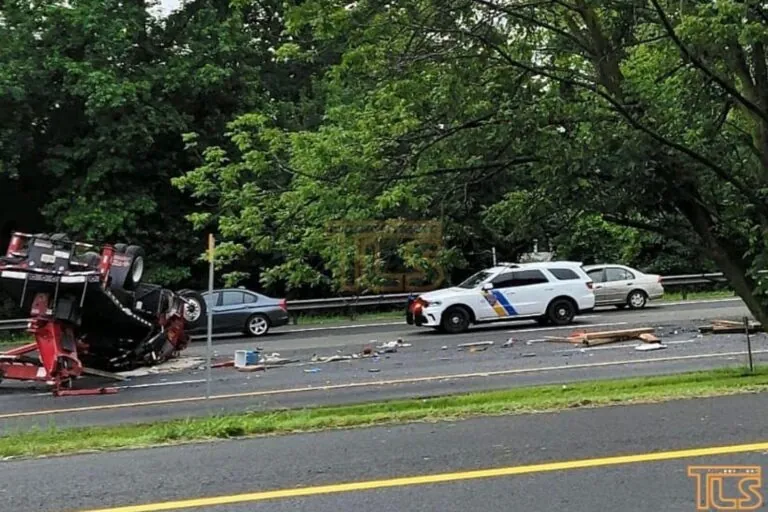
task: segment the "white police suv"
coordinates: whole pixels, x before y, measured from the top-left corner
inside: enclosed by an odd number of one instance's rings
[[[567,325],[571,323],[576,315],[595,309],[595,299],[592,280],[585,272],[580,262],[551,261],[534,263],[504,264],[478,272],[455,287],[430,292],[409,300],[406,318],[408,324],[436,328],[452,334],[467,331],[471,324],[520,319],[535,319],[541,324]]]

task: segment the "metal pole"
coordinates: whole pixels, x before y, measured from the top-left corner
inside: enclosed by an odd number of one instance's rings
[[[497,266],[496,250],[495,246],[493,247],[492,248],[493,266]]]
[[[210,399],[211,389],[211,364],[212,342],[212,315],[213,309],[210,305],[207,309],[207,352],[206,357],[207,361],[206,368],[206,399]],[[208,248],[209,258],[209,281],[208,285],[209,291],[209,297],[213,297],[214,271],[214,249],[215,243],[213,234],[209,234]]]
[[[749,331],[749,319],[745,315],[744,320],[745,330],[748,349],[748,357],[750,373],[754,373],[752,351],[750,334]]]

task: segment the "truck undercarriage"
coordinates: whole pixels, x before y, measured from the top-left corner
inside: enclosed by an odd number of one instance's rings
[[[52,386],[55,395],[109,392],[105,389],[73,391],[73,381],[90,369],[112,372],[161,363],[178,355],[189,343],[188,330],[198,326],[206,319],[206,305],[201,295],[189,289],[175,292],[156,285],[143,283],[144,251],[139,247],[122,244],[104,245],[98,253],[95,246],[69,240],[64,234],[34,235],[17,232],[13,234],[5,256],[0,257],[0,288],[13,298],[23,311],[29,311],[31,319],[27,330],[34,336],[35,342],[0,354],[0,381],[7,379],[45,382]]]

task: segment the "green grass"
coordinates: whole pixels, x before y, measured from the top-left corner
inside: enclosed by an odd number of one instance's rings
[[[11,432],[0,438],[0,457],[23,457],[134,448],[176,443],[345,428],[411,422],[451,421],[476,416],[530,413],[634,403],[650,403],[668,400],[756,392],[768,390],[768,368],[760,367],[751,375],[740,367],[668,376],[597,381],[564,385],[551,385],[423,399],[412,399],[347,406],[323,407],[186,419],[138,425],[61,429],[52,426],[48,429]]]
[[[298,319],[298,325],[312,325],[317,326],[336,325],[354,323],[371,323],[403,320],[405,312],[403,307],[393,311],[377,312],[365,312],[355,315],[353,321],[349,315],[335,314],[300,315]],[[667,292],[659,302],[673,302],[685,300],[707,300],[734,297],[734,293],[729,290],[720,290],[716,291],[711,291],[689,292],[685,296],[679,292]]]

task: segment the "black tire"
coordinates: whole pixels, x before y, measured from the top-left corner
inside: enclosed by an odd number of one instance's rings
[[[83,258],[82,259],[85,264],[94,269],[98,269],[101,262],[101,254],[91,251],[90,251],[83,254]]]
[[[185,329],[195,329],[206,324],[207,320],[207,305],[203,297],[200,293],[187,289],[183,289],[176,294],[188,301],[184,306],[184,313]]]
[[[571,324],[576,314],[576,308],[572,300],[564,298],[560,298],[552,301],[547,310],[547,316],[552,324],[559,326]]]
[[[647,303],[648,298],[646,293],[642,290],[633,290],[628,294],[626,302],[627,306],[631,309],[641,309],[645,307]]]
[[[125,253],[128,246],[126,244],[118,243],[113,246],[116,253],[120,254],[124,254]]]
[[[133,290],[140,284],[144,276],[145,266],[145,254],[144,249],[138,246],[132,245],[125,248],[125,255],[129,257],[131,261],[129,269],[125,279],[123,287],[128,290]]]
[[[457,334],[465,332],[469,329],[470,321],[470,316],[467,310],[462,307],[455,306],[447,309],[441,316],[441,327],[444,332],[451,334]]]
[[[256,337],[260,337],[265,335],[268,333],[271,326],[271,322],[267,316],[262,314],[255,314],[248,318],[244,327],[244,332],[247,336]]]

